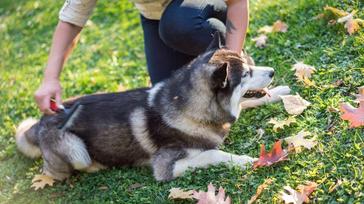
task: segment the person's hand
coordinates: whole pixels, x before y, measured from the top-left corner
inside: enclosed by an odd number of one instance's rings
[[[62,105],[62,101],[61,96],[62,88],[58,79],[54,79],[50,80],[44,80],[38,89],[35,93],[34,97],[39,108],[42,113],[47,114],[55,114],[55,112],[50,109],[50,101],[53,97],[56,101],[57,106],[58,105]]]

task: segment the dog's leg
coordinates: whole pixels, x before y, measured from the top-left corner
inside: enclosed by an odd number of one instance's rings
[[[177,177],[182,175],[187,169],[192,168],[202,168],[207,167],[210,165],[217,165],[221,163],[231,163],[240,167],[245,168],[248,164],[252,163],[255,159],[248,156],[242,155],[237,155],[224,152],[220,150],[211,150],[203,151],[194,149],[184,150],[166,149],[162,149],[155,154],[152,159],[152,165],[155,178],[160,181],[170,180]]]
[[[228,163],[239,166],[242,168],[245,168],[257,159],[244,155],[237,155],[229,153],[219,150],[209,150],[200,152],[197,150],[188,150],[188,156],[175,162],[173,170],[173,176],[174,178],[182,175],[186,170],[190,168],[194,169],[195,168],[205,168],[211,165],[217,165],[223,163],[227,164]]]
[[[86,168],[91,165],[91,160],[85,145],[82,140],[75,135],[71,133],[60,130],[52,127],[48,129],[44,128],[41,132],[41,136],[40,145],[44,162],[43,169],[43,173],[54,178],[58,180],[62,180],[70,176],[73,170],[74,169],[81,170]]]
[[[252,108],[266,104],[271,103],[277,102],[281,100],[280,95],[285,95],[289,94],[291,90],[290,89],[288,86],[279,86],[274,88],[269,91],[271,96],[265,96],[261,98],[256,99],[250,99],[244,100],[240,102],[240,106],[241,110],[245,109]]]
[[[67,178],[71,175],[73,169],[72,168],[67,161],[66,161],[57,154],[52,151],[49,149],[42,149],[42,154],[44,162],[43,165],[42,173],[57,180],[61,181]]]

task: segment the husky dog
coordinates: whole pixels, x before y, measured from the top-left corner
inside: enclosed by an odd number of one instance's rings
[[[250,65],[238,54],[228,50],[221,46],[220,34],[216,34],[208,49],[187,65],[174,73],[170,78],[158,83],[152,88],[144,88],[118,93],[99,94],[89,95],[67,101],[63,104],[67,109],[77,103],[81,104],[63,127],[59,128],[66,118],[66,114],[62,112],[55,115],[45,115],[38,121],[29,119],[20,124],[16,134],[16,142],[19,150],[29,157],[34,158],[42,156],[44,160],[43,173],[58,180],[62,180],[70,176],[73,170],[92,172],[109,167],[137,165],[150,165],[156,180],[161,181],[167,181],[180,176],[189,168],[198,168],[230,162],[243,168],[253,162],[254,158],[244,155],[236,155],[218,150],[218,146],[222,144],[229,131],[230,126],[238,117],[242,109],[249,107],[250,102],[241,107],[241,102],[262,100],[254,105],[259,105],[270,101],[260,92],[272,82],[274,70],[268,67],[259,67]],[[289,89],[284,87],[276,91],[276,95],[289,94]]]

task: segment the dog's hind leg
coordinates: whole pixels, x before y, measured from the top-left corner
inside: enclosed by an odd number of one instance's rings
[[[71,165],[63,158],[56,153],[48,149],[43,151],[42,152],[43,159],[44,161],[43,166],[42,173],[55,179],[61,181],[67,178],[71,175],[73,169]]]
[[[68,132],[65,132],[64,134],[57,150],[60,154],[64,155],[65,159],[71,164],[74,169],[78,170],[82,170],[88,168],[92,163],[91,159],[86,148],[86,146],[82,140],[77,136],[72,133]]]
[[[156,152],[152,158],[152,166],[154,175],[157,181],[163,181],[169,180],[181,176],[184,172],[190,168],[205,168],[211,165],[217,165],[223,163],[232,163],[233,165],[237,165],[243,168],[252,163],[255,159],[245,155],[238,155],[232,154],[218,150],[211,150],[203,151],[195,149],[182,150],[168,149],[162,149]]]
[[[51,129],[44,133],[45,135],[41,141],[41,145],[42,153],[44,160],[43,173],[54,178],[58,180],[62,180],[68,177],[72,173],[73,169],[80,170],[86,169],[90,166],[92,162],[85,145],[83,141],[78,137],[70,132],[66,132],[56,129]]]

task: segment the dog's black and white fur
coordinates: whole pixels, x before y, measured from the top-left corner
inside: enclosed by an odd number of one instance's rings
[[[152,88],[137,89],[120,93],[98,94],[85,96],[65,102],[65,107],[71,107],[76,101],[82,104],[62,129],[57,128],[65,119],[65,113],[50,116],[44,115],[39,122],[31,119],[23,122],[17,130],[16,139],[19,151],[32,158],[42,156],[44,160],[43,173],[56,179],[61,180],[70,176],[73,170],[80,170],[92,172],[109,167],[133,165],[151,165],[155,179],[162,181],[170,180],[182,175],[189,168],[196,168],[230,162],[243,168],[255,160],[249,156],[231,154],[217,149],[223,141],[229,130],[230,125],[238,118],[242,108],[250,107],[243,95],[247,92],[253,93],[262,89],[271,83],[274,71],[272,68],[254,66],[246,64],[241,56],[222,47],[217,34],[214,40],[207,51],[199,56],[189,64],[180,69],[169,78],[157,84]],[[258,105],[269,101],[266,96],[259,99],[248,99]],[[275,96],[289,93],[287,86],[276,90]]]

